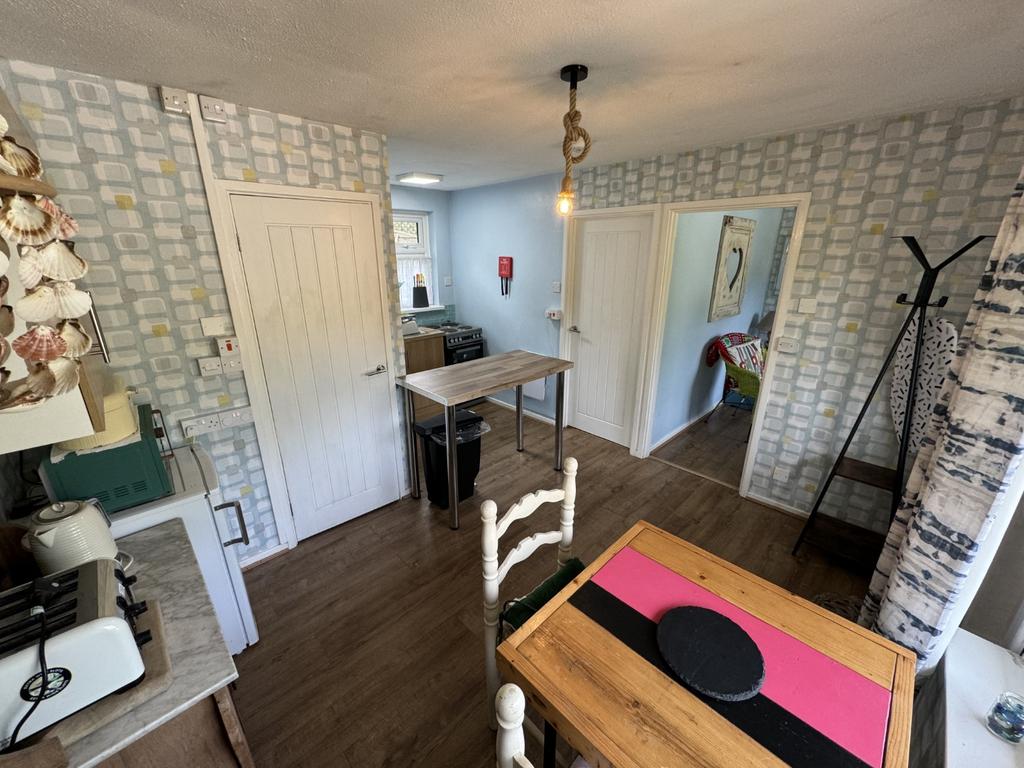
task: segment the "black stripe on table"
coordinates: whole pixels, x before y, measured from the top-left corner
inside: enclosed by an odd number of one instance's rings
[[[687,690],[780,759],[794,768],[869,768],[867,764],[835,742],[762,694],[742,702],[723,702]],[[684,688],[664,661],[657,645],[657,624],[594,583],[588,581],[570,597],[569,602],[635,652]]]

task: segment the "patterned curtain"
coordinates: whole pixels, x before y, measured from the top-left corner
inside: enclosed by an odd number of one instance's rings
[[[933,412],[932,438],[924,440],[908,479],[906,490],[877,565],[860,615],[860,623],[918,653],[918,672],[928,672],[938,663],[956,626],[950,626],[951,620],[962,615],[957,606],[969,572],[995,520],[1013,514],[1019,500],[1019,482],[1011,484],[1024,456],[1024,198],[1024,176],[1022,172],[994,245],[992,255],[961,335],[960,345]]]

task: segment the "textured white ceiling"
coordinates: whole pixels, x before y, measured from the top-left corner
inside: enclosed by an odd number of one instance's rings
[[[595,138],[590,162],[601,163],[947,103],[1024,93],[1024,16],[1020,0],[625,0],[403,0],[0,0],[2,55],[151,84],[179,86],[243,104],[385,132],[390,135],[392,176],[412,169],[446,174],[442,188],[453,189],[560,170],[561,113],[566,109],[567,88],[558,78],[559,66],[576,61],[591,66],[591,76],[579,89],[583,124]]]

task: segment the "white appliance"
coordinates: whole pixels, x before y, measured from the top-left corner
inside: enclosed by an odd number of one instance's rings
[[[241,506],[238,501],[224,501],[217,484],[217,476],[209,455],[199,447],[191,446],[175,449],[168,468],[175,489],[173,494],[155,501],[111,514],[111,531],[117,539],[179,517],[184,523],[227,647],[232,654],[237,654],[258,640],[258,633],[237,555],[237,544],[247,543],[248,538]],[[243,537],[232,539],[227,520],[228,513],[237,517]],[[131,556],[130,548],[124,553]]]
[[[57,501],[33,513],[30,518],[28,532],[25,539],[42,573],[48,574],[69,569],[96,559],[114,559],[117,555],[117,548],[106,517],[96,504],[83,501]]]
[[[131,580],[114,560],[100,559],[33,581],[0,594],[0,746],[6,747],[15,736],[18,744],[26,737],[119,690],[141,681],[145,671],[139,647],[150,639],[148,631],[135,633],[134,618],[145,611],[145,603],[136,604],[130,591]],[[45,637],[42,642],[46,665],[45,686],[39,645],[45,622]]]

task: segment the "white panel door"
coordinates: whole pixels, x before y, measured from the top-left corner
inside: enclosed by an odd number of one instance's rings
[[[298,538],[305,538],[398,499],[399,487],[393,395],[386,372],[390,356],[386,336],[386,315],[378,259],[378,244],[372,209],[369,203],[231,195],[231,201],[249,297]]]
[[[646,311],[646,289],[653,223],[653,213],[603,218],[582,217],[577,220],[573,259],[572,316],[569,320],[569,354],[575,365],[571,378],[568,424],[625,446],[631,443],[638,382],[643,322]]]

